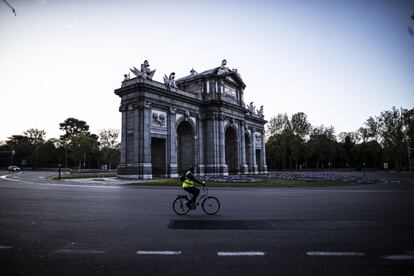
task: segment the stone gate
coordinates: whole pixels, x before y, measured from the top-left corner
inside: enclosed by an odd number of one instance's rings
[[[254,174],[267,172],[264,136],[264,126],[263,105],[257,111],[253,103],[246,105],[243,100],[244,90],[246,86],[237,70],[228,68],[224,59],[221,66],[199,73],[192,69],[188,76],[175,80],[175,72],[168,76],[164,75],[164,83],[151,80],[156,70],[150,71],[148,61],[144,61],[140,70],[134,67],[130,71],[136,76],[132,78],[127,73],[120,88],[114,91],[122,100],[119,110],[122,114],[121,151],[121,161],[117,171],[119,177],[150,179],[154,176],[176,177],[193,165],[197,174],[204,175]]]

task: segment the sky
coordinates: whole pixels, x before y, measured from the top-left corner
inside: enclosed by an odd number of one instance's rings
[[[305,112],[311,125],[335,126],[336,133],[356,131],[367,119],[393,107],[414,108],[414,36],[409,36],[408,27],[414,28],[414,21],[410,18],[414,13],[414,1],[356,1],[352,0],[300,1],[243,1],[214,1],[167,1],[43,0],[7,0],[16,9],[17,17],[4,2],[0,0],[0,141],[31,128],[45,129],[47,138],[57,138],[64,132],[59,129],[59,124],[69,117],[85,120],[94,134],[103,129],[121,129],[120,99],[113,91],[120,87],[124,75],[133,66],[140,68],[140,64],[147,58],[151,69],[156,69],[154,80],[161,82],[163,75],[175,71],[177,79],[190,74],[191,67],[200,72],[220,66],[222,59],[227,59],[228,68],[237,68],[247,86],[244,92],[245,103],[253,101],[256,106],[264,105],[264,115],[267,120],[279,113],[291,114]]]

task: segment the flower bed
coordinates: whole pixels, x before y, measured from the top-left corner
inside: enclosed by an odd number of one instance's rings
[[[228,176],[208,176],[202,177],[203,180],[207,182],[211,182],[230,183],[254,183],[261,182],[261,179],[247,176],[239,175],[232,175]]]
[[[288,172],[286,173],[283,172],[279,173],[269,173],[264,177],[273,179],[296,180],[319,181],[342,181],[347,182],[368,183],[372,183],[376,181],[375,179],[355,177],[356,176],[346,176],[331,174],[323,172]]]

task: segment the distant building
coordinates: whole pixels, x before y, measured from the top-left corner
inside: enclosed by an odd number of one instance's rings
[[[127,74],[120,88],[114,91],[122,99],[119,110],[122,114],[121,161],[117,171],[119,176],[142,179],[150,179],[154,176],[176,177],[193,165],[198,175],[254,174],[267,172],[264,136],[264,125],[263,106],[257,110],[252,102],[247,107],[243,100],[245,85],[237,70],[227,68],[223,59],[222,66],[199,73],[192,69],[188,76],[175,80],[175,72],[164,76],[164,83],[152,80],[155,70],[151,71],[147,60],[141,66],[141,71],[134,67],[131,71],[136,77],[132,78]]]

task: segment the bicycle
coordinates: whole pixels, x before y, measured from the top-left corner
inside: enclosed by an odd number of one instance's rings
[[[194,205],[195,207],[194,209],[189,207],[187,204],[191,198],[191,193],[177,195],[173,202],[172,206],[175,213],[179,215],[183,215],[187,214],[191,210],[195,210],[197,206],[201,203],[202,208],[205,213],[209,215],[214,215],[219,211],[220,207],[220,202],[216,197],[208,195],[208,188],[204,186],[202,190],[203,194],[198,197]]]

